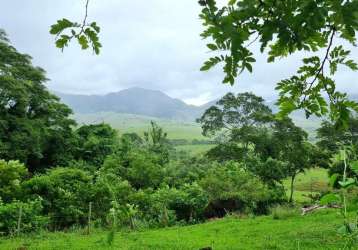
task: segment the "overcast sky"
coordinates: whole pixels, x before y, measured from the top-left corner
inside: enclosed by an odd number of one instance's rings
[[[218,98],[229,91],[241,92],[246,91],[251,91],[269,100],[274,98],[275,94],[274,87],[279,80],[291,76],[300,64],[299,56],[294,56],[274,64],[266,64],[264,56],[257,56],[257,62],[254,66],[254,74],[244,74],[239,77],[234,87],[221,84],[223,76],[220,67],[209,72],[200,72],[199,68],[210,54],[199,34],[202,30],[201,22],[198,18],[200,10],[196,0],[90,0],[89,6],[88,21],[96,21],[101,28],[100,39],[103,47],[99,56],[94,56],[90,50],[83,51],[73,42],[62,52],[55,47],[54,38],[48,32],[51,24],[55,23],[57,19],[66,18],[75,21],[81,22],[84,14],[84,0],[63,0],[59,1],[37,0],[2,0],[0,11],[0,28],[4,28],[13,44],[19,51],[32,55],[34,64],[45,69],[50,80],[46,85],[52,90],[68,93],[85,94],[104,94],[135,86],[152,89],[160,90],[173,97],[181,99],[192,104],[202,104],[210,100]],[[354,80],[358,79],[357,74],[342,68],[337,78],[342,90],[358,93]],[[354,51],[354,59],[358,59],[358,52]]]

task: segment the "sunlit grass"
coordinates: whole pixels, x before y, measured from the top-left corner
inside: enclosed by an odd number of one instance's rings
[[[108,232],[100,230],[92,232],[92,235],[85,235],[81,232],[69,233],[46,233],[18,238],[8,239],[0,238],[0,249],[18,249],[22,246],[29,250],[36,249],[137,249],[198,249],[209,246],[215,249],[315,249],[339,249],[344,245],[337,236],[336,229],[341,220],[335,211],[327,209],[327,210],[314,212],[305,216],[297,214],[293,214],[283,220],[279,219],[273,219],[272,216],[262,216],[254,218],[227,218],[193,226],[176,227],[144,231],[145,232],[116,233],[114,238],[113,245],[109,246],[106,241]]]

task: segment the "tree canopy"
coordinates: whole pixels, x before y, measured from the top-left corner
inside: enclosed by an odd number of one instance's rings
[[[60,102],[59,98],[49,92],[46,88],[44,84],[47,80],[44,70],[38,67],[33,66],[29,55],[19,53],[9,42],[4,32],[0,31],[0,80],[1,84],[0,93],[0,158],[6,160],[13,159],[17,159],[26,164],[31,171],[42,168],[42,166],[55,165],[60,164],[67,160],[67,156],[66,152],[72,147],[72,127],[76,122],[69,117],[72,112],[68,107]]]

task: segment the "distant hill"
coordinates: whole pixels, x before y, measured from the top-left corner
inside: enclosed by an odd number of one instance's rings
[[[216,103],[216,99],[200,106],[189,105],[181,100],[171,97],[160,91],[134,87],[117,92],[104,95],[79,95],[56,93],[62,101],[74,110],[76,119],[80,122],[91,123],[106,121],[118,128],[123,126],[127,128],[127,125],[121,124],[120,127],[117,121],[121,120],[125,123],[130,121],[133,125],[133,120],[131,119],[127,122],[128,115],[124,116],[120,114],[134,114],[136,118],[141,117],[140,121],[147,120],[144,124],[150,120],[160,119],[177,123],[187,123],[191,124],[208,108]],[[319,126],[321,119],[313,117],[307,120],[302,111],[297,111],[290,115],[297,125],[305,129],[312,135]],[[274,101],[268,101],[266,104],[275,112],[279,111]],[[138,123],[143,125],[142,121]]]
[[[193,121],[200,116],[203,111],[203,108],[187,104],[179,99],[172,98],[160,91],[140,88],[135,87],[123,90],[118,92],[105,95],[73,95],[71,94],[55,93],[60,97],[62,101],[73,109],[75,113],[86,114],[101,112],[109,112],[133,114],[161,118],[179,120]]]

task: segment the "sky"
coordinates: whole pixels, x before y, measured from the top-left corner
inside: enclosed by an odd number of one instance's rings
[[[160,0],[89,0],[88,21],[96,21],[101,28],[100,41],[103,46],[100,55],[96,56],[89,50],[81,50],[76,42],[72,42],[63,52],[55,47],[54,37],[49,34],[49,27],[59,19],[66,18],[72,21],[82,22],[85,9],[85,0],[63,0],[59,1],[37,0],[2,0],[0,11],[0,27],[6,31],[12,44],[21,52],[32,56],[34,65],[39,66],[46,70],[49,80],[46,84],[49,89],[58,92],[78,94],[104,94],[132,87],[160,90],[172,97],[181,99],[190,104],[199,105],[223,96],[227,91],[238,92],[251,91],[271,101],[278,95],[274,89],[277,82],[294,74],[300,64],[301,54],[282,59],[275,63],[268,64],[264,55],[260,55],[257,44],[252,46],[257,60],[252,74],[244,73],[237,78],[234,86],[222,84],[223,75],[221,66],[207,72],[198,71],[205,60],[211,55],[206,46],[207,42],[200,37],[203,27],[199,18],[200,8],[196,0],[182,0],[178,1]],[[358,93],[355,83],[358,75],[342,68],[337,76],[339,83],[339,89],[353,93]],[[358,53],[356,47],[352,58],[358,60]]]

